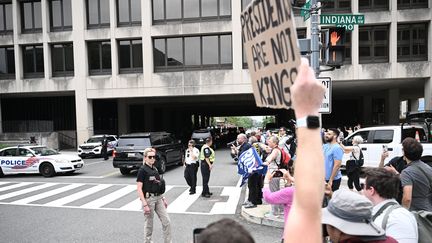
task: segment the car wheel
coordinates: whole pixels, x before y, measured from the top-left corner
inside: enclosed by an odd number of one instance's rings
[[[128,175],[129,174],[131,170],[127,168],[120,168],[120,171],[122,175]]]
[[[55,170],[53,166],[49,163],[43,163],[40,168],[40,173],[45,177],[51,177],[55,175]]]
[[[0,177],[4,177],[4,174],[0,166]]]
[[[166,169],[166,161],[165,157],[160,157],[160,158],[157,169],[158,169],[159,173],[161,174],[165,173]]]

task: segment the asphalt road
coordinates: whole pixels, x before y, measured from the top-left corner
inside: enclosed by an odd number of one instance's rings
[[[138,205],[135,187],[136,172],[126,176],[121,175],[119,171],[112,167],[112,160],[104,161],[99,158],[85,159],[86,165],[83,170],[72,175],[60,175],[50,178],[45,178],[40,175],[17,175],[0,178],[0,214],[1,224],[0,228],[1,242],[143,242],[143,214]],[[210,190],[215,194],[209,199],[200,197],[198,192],[195,196],[188,195],[188,188],[183,177],[183,166],[170,167],[164,175],[167,185],[167,191],[165,195],[169,202],[168,210],[171,221],[174,243],[192,242],[192,233],[194,228],[204,227],[210,223],[225,217],[236,220],[246,228],[252,235],[256,242],[280,242],[281,229],[252,224],[244,220],[240,215],[241,204],[244,200],[245,189],[237,186],[239,178],[236,172],[236,164],[231,160],[228,150],[221,149],[216,151],[216,162],[210,178]],[[155,243],[162,242],[162,235],[160,221],[155,218],[153,239]],[[201,176],[198,172],[198,186],[202,185]]]

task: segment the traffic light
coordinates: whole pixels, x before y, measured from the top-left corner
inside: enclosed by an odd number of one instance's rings
[[[333,27],[334,28],[329,28],[329,30],[326,34],[327,51],[326,52],[326,64],[330,66],[334,66],[339,67],[343,65],[345,54],[345,28]]]

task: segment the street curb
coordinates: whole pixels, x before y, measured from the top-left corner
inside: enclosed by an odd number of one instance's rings
[[[272,219],[265,217],[265,213],[270,211],[272,206],[268,205],[259,205],[255,208],[249,209],[244,209],[246,208],[242,207],[241,212],[241,216],[248,221],[256,224],[279,228],[284,228],[284,220],[285,219],[281,218]]]

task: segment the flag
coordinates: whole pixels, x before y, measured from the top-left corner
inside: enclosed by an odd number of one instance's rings
[[[238,174],[242,175],[242,182],[240,186],[240,187],[244,185],[248,178],[251,174],[256,173],[265,174],[265,169],[266,167],[264,166],[262,161],[256,150],[252,147],[241,154],[238,160]]]

